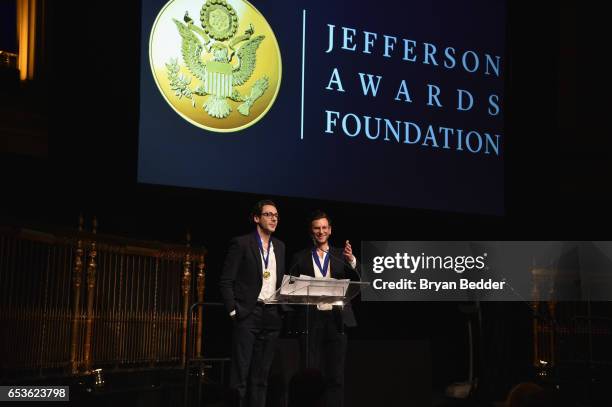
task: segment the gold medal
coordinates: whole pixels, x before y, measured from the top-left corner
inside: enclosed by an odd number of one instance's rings
[[[269,278],[271,273],[267,270],[265,270],[263,274],[264,279],[268,279]]]

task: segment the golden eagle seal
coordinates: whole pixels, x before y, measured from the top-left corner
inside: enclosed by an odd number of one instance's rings
[[[256,103],[267,103],[267,107],[262,106],[257,113],[265,113],[275,98],[280,82],[280,54],[276,40],[265,20],[256,12],[268,33],[256,33],[257,22],[248,21],[241,26],[241,19],[232,4],[243,0],[208,0],[200,7],[198,24],[191,16],[188,8],[180,13],[181,21],[174,15],[168,16],[174,27],[174,35],[180,38],[180,55],[167,58],[164,64],[166,91],[162,90],[166,98],[181,115],[187,114],[193,124],[193,115],[185,111],[185,105],[179,105],[168,98],[168,93],[178,100],[185,99],[191,100],[190,108],[205,113],[213,121],[207,120],[202,127],[215,129],[224,120],[231,120],[232,116],[239,115],[248,120]],[[265,66],[256,73],[259,49],[268,41],[272,43],[267,47],[277,51],[278,68],[271,70],[272,75],[277,75],[274,81],[274,97],[262,101],[264,95],[270,91],[270,77]],[[157,83],[161,90],[160,79],[155,74],[160,72],[153,67]],[[164,40],[160,35],[158,41],[162,44]],[[233,114],[232,101],[237,112]],[[169,14],[170,10],[163,10],[162,13]],[[153,45],[150,52],[154,52]],[[185,3],[189,0],[181,0]]]

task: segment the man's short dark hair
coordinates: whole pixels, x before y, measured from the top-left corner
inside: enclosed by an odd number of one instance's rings
[[[310,214],[308,221],[308,228],[310,228],[313,222],[320,219],[327,219],[328,222],[330,226],[332,225],[332,221],[328,214],[325,212],[321,210],[316,210]]]
[[[250,218],[252,222],[253,217],[256,216],[261,217],[264,205],[268,205],[273,206],[277,209],[277,205],[271,200],[267,199],[265,200],[261,200],[256,203],[252,209]]]

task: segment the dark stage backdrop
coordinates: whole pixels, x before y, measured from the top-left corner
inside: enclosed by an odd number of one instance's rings
[[[243,0],[227,0],[239,15],[237,32],[225,40],[215,33],[208,44],[200,33],[200,10],[206,2],[186,0],[145,0],[141,8],[140,69],[140,111],[138,181],[146,183],[452,211],[491,214],[504,214],[504,83],[506,76],[506,2],[473,0],[466,2],[443,0],[415,2],[322,1],[252,2],[262,16],[249,15]],[[257,66],[243,87],[235,83],[231,90],[213,87],[220,75],[232,83],[230,76],[217,71],[242,63],[240,50],[250,46],[246,39],[234,47],[239,50],[233,58],[224,56],[210,62],[215,48],[225,48],[251,25],[255,28],[252,38],[265,35],[253,57]],[[252,105],[248,117],[240,112],[242,103],[229,100],[230,92],[240,92],[244,97],[254,93],[263,77],[268,77],[269,86]],[[220,98],[219,104],[233,109],[221,114],[211,103],[213,98]]]
[[[187,228],[192,232],[192,244],[209,248],[206,299],[218,300],[217,280],[230,237],[252,231],[245,217],[254,201],[270,194],[255,194],[136,184],[139,128],[141,60],[147,58],[141,43],[141,2],[111,1],[101,7],[96,3],[79,5],[56,2],[49,8],[51,33],[47,38],[51,57],[47,97],[28,101],[50,105],[50,157],[42,159],[3,155],[0,164],[3,190],[0,217],[21,224],[50,224],[74,227],[79,211],[98,216],[101,232],[180,243]],[[505,126],[508,139],[501,147],[505,170],[505,217],[483,216],[394,207],[272,196],[278,201],[282,217],[277,235],[294,251],[309,243],[304,227],[305,214],[318,207],[328,210],[334,218],[334,243],[349,239],[357,246],[361,240],[409,240],[514,239],[550,239],[556,232],[583,231],[577,238],[594,239],[584,231],[600,230],[601,239],[609,238],[603,220],[609,219],[609,202],[591,200],[572,203],[558,193],[559,180],[558,167],[559,132],[557,128],[559,26],[557,1],[525,5],[509,1],[507,71],[501,70],[506,80]],[[434,383],[446,384],[465,377],[465,324],[455,304],[360,304],[355,305],[360,326],[350,333],[353,339],[433,339]],[[489,365],[500,373],[512,372],[512,367],[529,365],[528,346],[524,346],[525,331],[504,322],[524,310],[520,303],[485,315],[485,324],[499,324],[498,337],[507,339],[503,346],[491,340],[491,354],[506,353],[509,364]],[[568,135],[567,148],[581,148],[590,159],[597,148],[591,137],[604,136],[604,131],[592,131],[587,138]],[[411,38],[403,23],[377,33],[447,45],[434,38]],[[277,2],[253,2],[277,30],[269,11]],[[301,15],[298,9],[298,33],[284,39],[277,35],[280,44],[293,38],[294,47],[300,48]],[[251,128],[255,130],[277,110],[285,88],[280,88],[279,97],[266,116]],[[353,169],[334,166],[335,185]],[[348,9],[337,21],[337,30],[354,13]],[[197,140],[232,137],[238,134],[198,136]],[[494,195],[499,185],[487,185],[482,188]],[[358,21],[353,26],[361,30],[371,27]],[[199,155],[183,161],[187,165],[201,159]],[[395,12],[389,12],[384,19],[396,19]],[[429,153],[457,154],[440,149]],[[263,153],[267,144],[262,143],[256,152]],[[457,368],[453,373],[445,369],[449,364]],[[386,143],[371,143],[375,147],[385,148]],[[159,91],[151,92],[163,104]],[[372,32],[383,23],[374,21]],[[367,55],[345,53],[362,59]],[[378,55],[379,66],[386,61]],[[282,87],[288,75],[284,70]],[[411,94],[415,107],[417,94]],[[518,375],[505,382],[516,382]],[[177,158],[169,151],[168,158]]]

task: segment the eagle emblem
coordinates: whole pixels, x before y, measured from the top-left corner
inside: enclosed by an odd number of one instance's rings
[[[196,97],[204,98],[202,108],[213,118],[222,119],[228,117],[233,111],[227,99],[242,103],[236,108],[241,115],[248,116],[253,105],[268,90],[269,80],[265,75],[257,79],[246,94],[241,94],[237,88],[245,84],[252,77],[256,64],[257,50],[265,39],[265,35],[255,35],[255,29],[251,23],[242,35],[236,36],[239,22],[237,13],[226,0],[207,0],[200,10],[200,19],[201,27],[195,24],[187,10],[182,21],[172,18],[181,38],[181,53],[184,64],[193,77],[183,75],[177,58],[172,58],[166,64],[167,75],[171,89],[178,98],[191,99],[193,108],[197,108]],[[195,77],[197,82],[192,86]]]

